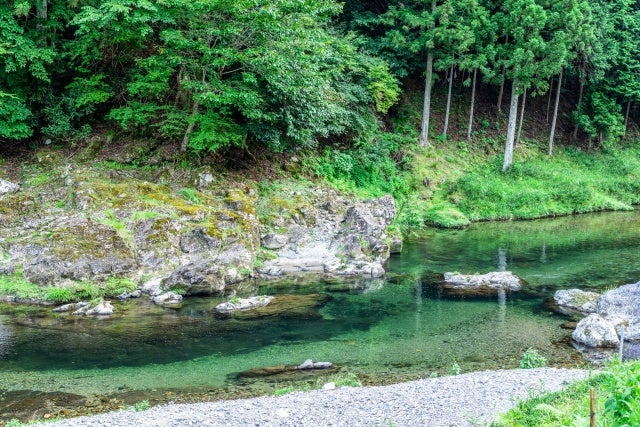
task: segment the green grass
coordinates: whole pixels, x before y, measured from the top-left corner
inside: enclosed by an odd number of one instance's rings
[[[133,280],[126,278],[111,277],[105,282],[99,285],[90,281],[82,282],[76,282],[70,285],[64,287],[48,286],[41,286],[32,283],[25,279],[20,272],[12,275],[0,275],[0,296],[12,296],[22,299],[28,299],[58,303],[76,302],[82,300],[95,300],[106,297],[115,297],[125,292],[131,292],[136,289],[137,285]]]
[[[593,376],[589,379],[577,382],[558,392],[546,394],[520,402],[516,407],[502,416],[498,421],[494,422],[494,427],[518,427],[585,426],[589,425],[590,403],[590,389],[594,388],[596,397],[596,423],[597,427],[632,426],[640,426],[640,361],[619,363],[615,362],[608,364],[602,373]]]
[[[472,221],[504,219],[525,219],[608,210],[632,210],[632,205],[640,202],[640,150],[635,148],[597,153],[583,153],[573,149],[562,151],[550,158],[542,153],[530,158],[519,160],[506,172],[501,172],[501,159],[498,155],[484,165],[477,167],[443,188],[439,195],[444,204],[456,209]]]

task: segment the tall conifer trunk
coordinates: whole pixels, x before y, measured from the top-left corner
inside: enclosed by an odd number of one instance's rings
[[[527,91],[526,88],[523,94],[522,103],[522,105],[520,111],[520,116],[519,121],[518,130],[515,142],[515,146],[517,147],[519,145],[522,131],[524,115],[526,102]]]
[[[470,108],[469,120],[467,134],[467,140],[471,140],[471,136],[473,124],[474,111],[475,97],[476,86],[477,68],[473,70],[472,86],[472,90]]]
[[[421,131],[419,139],[420,143],[423,147],[429,147],[429,122],[430,114],[431,92],[433,69],[433,53],[431,49],[427,52],[427,59],[425,81],[424,99],[423,106],[423,113],[421,125]],[[432,1],[431,8],[432,13],[434,13],[436,8],[436,1]]]
[[[562,82],[563,73],[563,69],[561,69],[558,79],[557,91],[556,94],[554,111],[552,120],[550,136],[549,139],[548,154],[550,157],[553,153],[554,138],[558,112],[560,95]]]
[[[452,63],[450,70],[449,77],[449,83],[447,100],[446,104],[445,121],[444,125],[443,134],[444,138],[446,139],[448,130],[449,118],[450,112],[451,98],[453,82],[454,65]]]
[[[517,119],[518,101],[518,82],[514,80],[512,85],[512,89],[510,105],[508,126],[507,133],[503,166],[503,171],[506,171],[512,164],[515,133]]]

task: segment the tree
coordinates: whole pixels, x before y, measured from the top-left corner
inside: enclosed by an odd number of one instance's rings
[[[314,0],[270,2],[215,0],[200,2],[175,1],[152,5],[143,13],[134,16],[135,8],[130,6],[125,17],[86,7],[75,19],[80,36],[95,37],[91,26],[108,27],[116,33],[108,34],[109,40],[99,40],[99,44],[108,45],[117,39],[123,44],[111,47],[118,52],[125,46],[135,49],[140,41],[143,48],[132,65],[124,102],[109,113],[109,117],[131,131],[156,132],[163,138],[181,141],[182,149],[207,150],[212,151],[231,146],[246,147],[249,141],[257,141],[276,151],[314,145],[317,139],[356,131],[375,119],[369,106],[373,105],[377,111],[385,112],[397,99],[398,87],[385,62],[361,52],[356,37],[338,35],[328,29],[328,23],[340,10],[338,3]],[[122,28],[126,32],[119,34],[121,22],[135,17],[135,22]],[[105,19],[118,20],[111,27]],[[145,46],[145,40],[154,41],[152,46]],[[129,0],[109,0],[110,4]]]

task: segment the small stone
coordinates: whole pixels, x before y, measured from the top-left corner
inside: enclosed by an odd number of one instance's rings
[[[322,388],[323,391],[334,390],[336,389],[336,385],[334,382],[330,382],[323,385]]]

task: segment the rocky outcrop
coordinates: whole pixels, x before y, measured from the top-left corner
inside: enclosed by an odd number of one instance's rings
[[[236,312],[254,309],[268,305],[273,300],[274,296],[261,295],[263,296],[256,296],[248,298],[234,298],[227,302],[219,304],[215,307],[215,312],[222,314],[230,314]]]
[[[391,244],[397,252],[400,239],[388,233],[387,227],[396,215],[395,200],[389,195],[376,199],[354,203],[328,190],[317,189],[315,194],[304,202],[300,201],[296,204],[287,206],[290,217],[286,220],[287,214],[274,219],[270,226],[279,232],[267,231],[262,234],[261,243],[264,248],[272,250],[275,254],[274,259],[267,260],[258,271],[266,276],[278,276],[290,274],[313,273],[340,276],[360,276],[376,278],[385,274],[382,265],[391,253]]]
[[[568,290],[559,290],[555,292],[553,299],[553,308],[563,314],[569,315],[577,313],[596,313],[596,304],[601,295],[595,292],[583,291],[579,289],[570,289]]]
[[[577,343],[589,347],[615,347],[621,342],[619,337],[623,336],[625,341],[636,341],[640,340],[640,302],[640,282],[633,284],[625,285],[605,293],[597,300],[595,313],[589,315],[578,323],[572,337]]]
[[[298,190],[284,188],[257,196],[251,182],[247,185],[220,183],[211,167],[177,171],[169,166],[147,170],[143,168],[125,171],[102,169],[72,163],[55,151],[46,150],[48,180],[26,178],[21,186],[0,179],[0,275],[21,274],[27,281],[42,286],[61,286],[90,281],[100,287],[113,278],[140,281],[143,276],[154,285],[151,290],[147,285],[143,291],[153,297],[168,292],[190,295],[223,295],[229,288],[261,273],[264,277],[312,273],[327,276],[381,277],[384,273],[383,264],[391,252],[400,250],[401,239],[387,230],[396,213],[395,203],[391,195],[366,201],[356,201],[333,190],[308,186]]]

